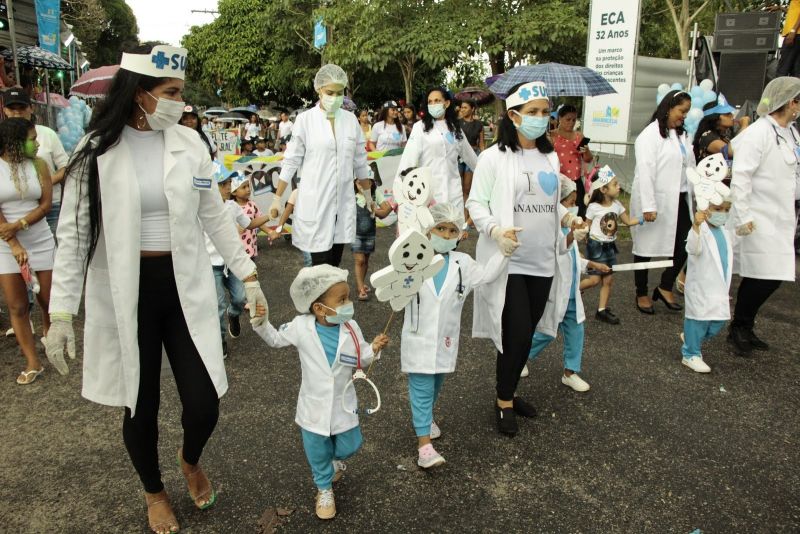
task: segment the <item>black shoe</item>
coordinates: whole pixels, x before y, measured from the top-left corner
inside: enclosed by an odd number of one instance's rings
[[[601,321],[612,325],[616,325],[620,323],[620,321],[607,307],[606,309],[597,311],[595,317]]]
[[[537,411],[535,407],[529,403],[523,400],[516,396],[513,401],[513,411],[519,416],[528,418],[532,418],[537,416]]]
[[[749,340],[749,337],[746,330],[740,327],[735,327],[731,326],[726,340],[731,344],[732,344],[735,350],[735,354],[739,356],[748,357],[753,348]]]
[[[498,432],[510,436],[515,436],[518,431],[518,426],[516,420],[516,416],[513,408],[501,408],[495,404],[496,421]]]
[[[638,311],[644,314],[650,315],[654,315],[655,313],[654,307],[652,305],[648,307],[644,307],[639,305],[638,302],[638,296],[635,301],[636,309],[637,307]]]
[[[679,304],[670,302],[665,298],[658,287],[656,287],[653,294],[652,298],[653,302],[660,300],[664,303],[669,310],[678,311],[683,310],[683,306]]]
[[[749,330],[745,330],[745,334],[752,348],[758,350],[765,351],[769,350],[769,344],[765,342],[756,336],[752,329],[747,329]]]
[[[238,338],[241,332],[241,328],[239,318],[241,317],[238,315],[232,315],[228,314],[228,321],[229,327],[228,331],[232,339]]]

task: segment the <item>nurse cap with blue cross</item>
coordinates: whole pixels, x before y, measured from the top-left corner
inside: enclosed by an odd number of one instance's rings
[[[506,98],[506,107],[510,109],[524,104],[531,100],[544,99],[549,100],[547,88],[545,83],[541,81],[532,81],[519,86],[517,90]]]
[[[184,79],[187,63],[188,49],[165,45],[154,46],[150,53],[142,54],[123,53],[120,68],[132,72],[158,78],[173,78]]]

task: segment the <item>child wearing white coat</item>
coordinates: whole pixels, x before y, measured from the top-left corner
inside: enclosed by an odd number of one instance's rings
[[[363,443],[357,413],[357,400],[354,388],[345,388],[351,380],[356,363],[367,366],[388,343],[389,338],[381,333],[370,344],[366,342],[357,323],[352,320],[353,306],[347,281],[348,271],[325,264],[301,269],[290,288],[291,298],[300,315],[276,330],[268,321],[253,329],[272,347],[277,348],[293,345],[298,349],[302,371],[302,380],[298,398],[295,422],[300,426],[305,453],[318,491],[316,499],[316,514],[321,519],[332,519],[336,513],[332,483],[340,478],[343,467],[341,461],[354,455]]]
[[[725,228],[731,206],[730,196],[720,204],[710,204],[707,211],[698,211],[695,215],[694,225],[687,238],[686,249],[688,253],[685,288],[685,311],[684,330],[682,334],[682,364],[699,373],[707,373],[712,370],[703,360],[701,345],[721,331],[730,317],[730,306],[729,293],[732,274],[733,256],[731,235]]]
[[[443,464],[446,460],[432,447],[431,440],[440,437],[441,431],[433,420],[433,409],[446,374],[454,373],[458,351],[462,310],[467,296],[474,287],[491,282],[500,275],[508,260],[499,251],[484,268],[467,254],[455,251],[465,222],[462,208],[449,203],[440,203],[429,208],[435,224],[430,231],[430,239],[434,250],[445,258],[445,264],[434,277],[425,281],[416,297],[406,306],[401,341],[401,370],[408,375],[409,396],[412,414],[412,422],[418,441],[418,465],[425,469]]]

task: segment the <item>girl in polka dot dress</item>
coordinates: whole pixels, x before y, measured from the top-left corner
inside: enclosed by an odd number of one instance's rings
[[[242,176],[238,176],[232,180],[231,192],[231,196],[241,208],[245,215],[252,220],[259,218],[262,214],[258,207],[250,198],[251,189],[249,179]],[[258,254],[257,238],[259,230],[269,233],[270,229],[265,223],[263,226],[250,230],[245,230],[239,229],[241,238],[246,252],[253,260]]]

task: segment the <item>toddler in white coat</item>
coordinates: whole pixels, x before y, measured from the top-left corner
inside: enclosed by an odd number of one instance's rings
[[[682,364],[699,373],[708,373],[712,369],[704,362],[701,350],[701,344],[720,332],[730,318],[730,307],[729,294],[733,262],[732,239],[730,234],[725,228],[731,206],[730,196],[718,205],[710,204],[707,211],[697,211],[693,226],[687,237],[686,248],[688,253],[685,288],[685,311],[684,330],[682,334]]]
[[[322,519],[332,519],[336,513],[332,483],[340,478],[343,465],[341,461],[355,454],[363,443],[357,412],[358,403],[354,388],[347,386],[357,365],[368,366],[388,343],[389,338],[381,333],[370,343],[366,342],[357,323],[353,319],[353,306],[347,281],[348,271],[325,264],[302,268],[290,287],[291,298],[300,315],[276,330],[268,321],[253,329],[272,347],[277,348],[293,345],[298,349],[302,372],[302,381],[298,398],[295,422],[300,426],[304,448],[318,492],[316,499],[316,515]],[[256,310],[260,316],[266,310]]]
[[[467,254],[455,251],[465,223],[463,209],[448,203],[440,203],[429,208],[434,221],[429,236],[434,250],[445,258],[445,264],[434,277],[425,281],[416,297],[406,306],[401,341],[401,371],[407,374],[413,426],[418,440],[418,465],[423,468],[429,468],[443,464],[446,460],[432,447],[431,440],[440,437],[441,431],[433,420],[433,409],[446,374],[454,373],[458,351],[462,310],[466,297],[474,287],[491,282],[501,273],[508,260],[499,251],[484,268]]]

